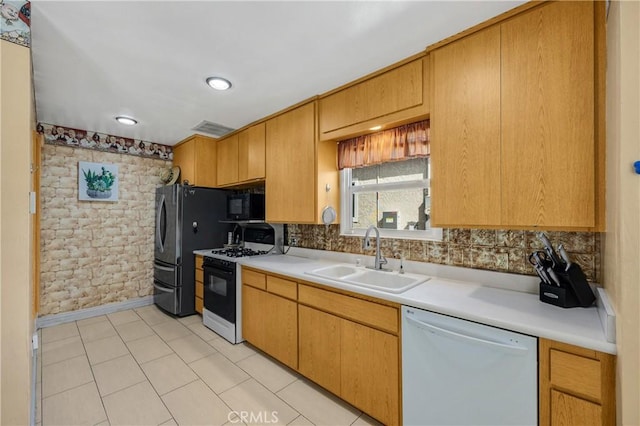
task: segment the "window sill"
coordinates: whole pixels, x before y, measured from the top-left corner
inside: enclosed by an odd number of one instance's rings
[[[406,230],[394,230],[378,228],[381,238],[408,240],[443,241],[443,234],[442,229],[436,228],[428,231],[420,230],[416,231]],[[342,229],[340,231],[340,236],[353,237],[359,237],[363,238],[366,232],[366,229],[354,229],[346,232]],[[372,236],[376,235],[369,235]]]

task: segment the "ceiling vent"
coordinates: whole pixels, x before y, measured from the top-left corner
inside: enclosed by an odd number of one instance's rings
[[[235,130],[235,129],[224,126],[223,125],[204,120],[197,125],[191,129],[197,132],[205,133],[216,137],[220,137]]]

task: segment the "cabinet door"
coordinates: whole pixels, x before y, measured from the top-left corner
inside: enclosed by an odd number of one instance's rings
[[[276,223],[315,223],[316,208],[315,203],[315,102],[311,102],[273,118],[266,122],[266,182],[265,186],[266,208],[266,221]]]
[[[194,158],[196,174],[195,175],[194,185],[205,187],[216,187],[216,151],[215,139],[202,136],[196,136],[195,143],[196,143],[195,158]]]
[[[263,347],[264,351],[283,363],[294,369],[298,369],[298,329],[297,306],[296,302],[268,293],[264,293],[264,305],[261,307],[265,333]]]
[[[572,426],[576,425],[587,426],[599,426],[603,425],[602,410],[601,406],[592,402],[578,398],[573,396],[556,390],[551,390],[551,426]]]
[[[258,179],[264,179],[265,175],[265,123],[260,123],[241,132],[238,136],[238,157],[239,161],[238,166],[238,181],[244,181]]]
[[[173,166],[180,166],[181,172],[179,182],[187,181],[192,185],[207,187],[216,187],[216,152],[215,139],[198,135],[193,135],[173,148]]]
[[[350,86],[322,98],[319,103],[319,121],[321,140],[344,138],[348,135],[365,131],[374,125],[391,125],[397,122],[404,121],[416,120],[428,113],[428,107],[426,73],[427,60],[423,57],[406,64],[399,66]]]
[[[238,135],[236,134],[227,138],[217,141],[217,185],[220,186],[237,183],[238,181],[238,162],[239,154]]]
[[[180,166],[180,173],[179,182],[181,183],[186,180],[193,184],[196,181],[195,176],[195,150],[196,148],[194,140],[190,140],[173,147],[173,166]]]
[[[340,377],[341,373],[340,360],[340,325],[343,320],[338,317],[299,304],[298,310],[299,316],[299,372],[336,395],[340,395]]]
[[[499,225],[501,192],[500,170],[500,30],[497,26],[480,31],[432,52],[433,74],[433,105],[431,117],[432,199],[432,224],[436,226],[457,225]]]
[[[242,337],[258,348],[264,350],[266,339],[266,325],[264,321],[264,306],[267,293],[250,286],[244,285],[242,287]]]
[[[399,424],[399,396],[400,392],[399,375],[399,343],[397,337],[347,320],[341,320],[341,391],[340,396],[383,423],[388,425]]]
[[[502,212],[504,225],[574,227],[594,227],[595,221],[594,60],[594,2],[572,2],[553,2],[524,13],[502,24]]]

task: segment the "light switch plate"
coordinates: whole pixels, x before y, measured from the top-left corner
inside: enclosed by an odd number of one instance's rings
[[[36,193],[33,191],[32,190],[29,194],[29,213],[32,214],[36,214]]]

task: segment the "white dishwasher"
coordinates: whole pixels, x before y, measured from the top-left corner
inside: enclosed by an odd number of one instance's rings
[[[537,338],[410,307],[402,306],[403,423],[409,425],[537,425]]]

